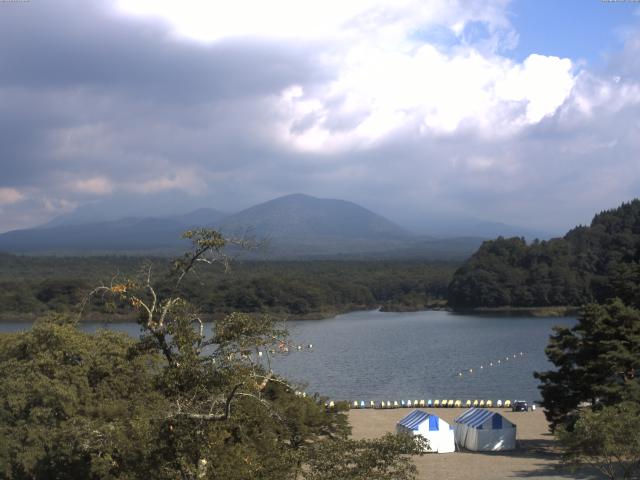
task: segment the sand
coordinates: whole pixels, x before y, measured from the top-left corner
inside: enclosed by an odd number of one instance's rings
[[[591,469],[574,472],[560,465],[556,441],[548,430],[548,425],[541,409],[528,412],[512,412],[508,409],[493,408],[517,425],[517,449],[509,452],[458,452],[446,454],[426,454],[422,456],[416,456],[414,460],[419,472],[419,479],[476,480],[493,480],[507,478],[551,479],[604,479]],[[378,437],[387,432],[394,432],[397,421],[412,411],[411,408],[384,410],[350,410],[349,420],[353,428],[352,436],[357,439]],[[454,418],[466,410],[458,408],[447,408],[443,409],[423,409],[438,416],[452,424]]]

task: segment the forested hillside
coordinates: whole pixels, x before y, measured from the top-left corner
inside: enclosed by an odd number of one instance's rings
[[[590,300],[602,301],[613,296],[618,296],[628,303],[637,304],[639,300],[640,282],[640,200],[636,199],[615,209],[602,212],[594,217],[590,226],[579,226],[568,232],[564,237],[545,241],[538,241],[528,244],[521,238],[501,238],[485,242],[480,248],[455,274],[449,288],[448,301],[450,306],[458,309],[484,307],[522,307],[568,305],[581,305]]]
[[[388,310],[416,310],[445,301],[447,287],[458,264],[418,262],[376,262],[303,261],[297,262],[237,262],[229,273],[212,269],[185,281],[183,288],[203,312],[222,314],[233,311],[258,312],[299,317],[320,317],[351,310],[381,307]],[[120,280],[142,276],[150,264],[155,275],[162,275],[169,267],[169,260],[161,258],[144,259],[139,257],[39,257],[0,255],[0,314],[5,318],[21,318],[25,315],[37,315],[49,311],[74,311],[90,290],[100,284],[108,284],[116,274]],[[125,311],[122,306],[114,305],[115,311]]]

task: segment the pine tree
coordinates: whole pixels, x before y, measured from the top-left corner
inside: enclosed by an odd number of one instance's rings
[[[593,407],[618,404],[623,401],[640,401],[640,311],[616,299],[604,305],[590,304],[584,308],[577,324],[572,328],[556,328],[546,352],[548,357],[558,369],[545,372],[538,372],[534,375],[543,383],[540,387],[546,415],[553,428],[562,423],[571,424],[578,416],[580,406],[585,403]]]

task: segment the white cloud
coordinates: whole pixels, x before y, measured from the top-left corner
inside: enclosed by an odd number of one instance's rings
[[[62,198],[50,198],[46,197],[42,199],[42,203],[45,211],[48,212],[58,214],[68,212],[74,209],[78,206],[77,202],[72,201]]]
[[[511,28],[505,9],[510,0],[495,0],[471,2],[467,0],[456,0],[444,2],[440,0],[292,0],[237,0],[233,2],[225,2],[206,0],[185,0],[178,2],[171,0],[115,0],[116,7],[119,12],[129,15],[160,18],[167,22],[178,36],[206,42],[214,42],[230,38],[265,38],[308,39],[329,38],[337,36],[367,36],[371,39],[405,42],[407,33],[411,34],[434,25],[443,25],[457,35],[462,35],[466,24],[471,21],[481,21],[487,23],[491,32],[502,30],[510,32]]]
[[[24,199],[25,195],[21,192],[16,189],[12,188],[0,187],[0,206],[6,205],[10,205],[18,202]]]
[[[532,54],[521,64],[496,55],[486,55],[472,48],[461,48],[450,54],[444,54],[431,45],[425,45],[410,53],[384,51],[374,47],[362,46],[351,50],[336,80],[319,93],[306,94],[300,86],[285,90],[276,100],[278,111],[284,116],[279,131],[282,141],[302,151],[332,151],[354,147],[369,147],[392,133],[408,128],[424,134],[450,134],[459,129],[473,129],[486,136],[498,136],[514,133],[525,126],[534,124],[555,113],[568,97],[575,83],[571,60]],[[337,116],[352,117],[358,121],[336,130],[331,128],[332,119]]]
[[[293,84],[283,90],[273,103],[280,122],[275,124],[275,137],[294,150],[326,153],[371,146],[399,129],[416,129],[425,133],[450,133],[463,126],[479,127],[490,133],[510,131],[516,126],[536,122],[555,111],[566,97],[573,81],[570,60],[552,57],[532,56],[521,66],[497,54],[500,48],[512,46],[517,35],[509,22],[507,10],[509,0],[475,1],[407,0],[331,0],[302,2],[294,0],[215,2],[196,0],[179,3],[167,0],[116,1],[118,11],[128,15],[162,18],[180,37],[209,42],[241,38],[311,41],[309,54],[326,67],[333,79],[312,89]],[[434,45],[428,40],[433,29],[445,29],[453,39],[450,45]],[[485,37],[471,44],[464,29],[471,23],[484,26]],[[552,88],[544,96],[541,92],[547,87]]]
[[[113,186],[110,180],[104,177],[94,177],[92,178],[74,181],[72,186],[75,191],[82,193],[87,193],[97,195],[106,195],[112,193],[113,189]]]
[[[512,65],[495,85],[496,97],[503,101],[521,101],[526,102],[526,123],[536,123],[546,116],[553,114],[559,106],[565,102],[575,83],[575,78],[572,74],[572,61],[566,58],[562,59],[557,57],[532,54],[520,65]]]
[[[570,99],[562,113],[567,121],[570,117],[575,121],[587,122],[592,120],[595,111],[601,114],[605,112],[612,114],[628,106],[640,103],[640,79],[624,80],[620,76],[600,77],[584,71],[579,77]]]

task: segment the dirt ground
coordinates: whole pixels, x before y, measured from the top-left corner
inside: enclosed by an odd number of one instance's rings
[[[427,454],[415,457],[420,479],[463,480],[490,480],[516,478],[556,480],[571,479],[602,479],[594,471],[588,470],[573,472],[559,465],[559,456],[554,438],[549,432],[547,423],[542,410],[515,413],[505,409],[494,408],[517,426],[517,447],[515,451],[486,453],[474,452],[458,452],[446,454]],[[411,408],[384,410],[350,410],[349,420],[353,428],[352,436],[357,439],[378,437],[387,432],[394,432],[397,422],[413,410]],[[447,408],[443,409],[421,409],[437,415],[452,425],[454,418],[466,410],[459,408]]]

